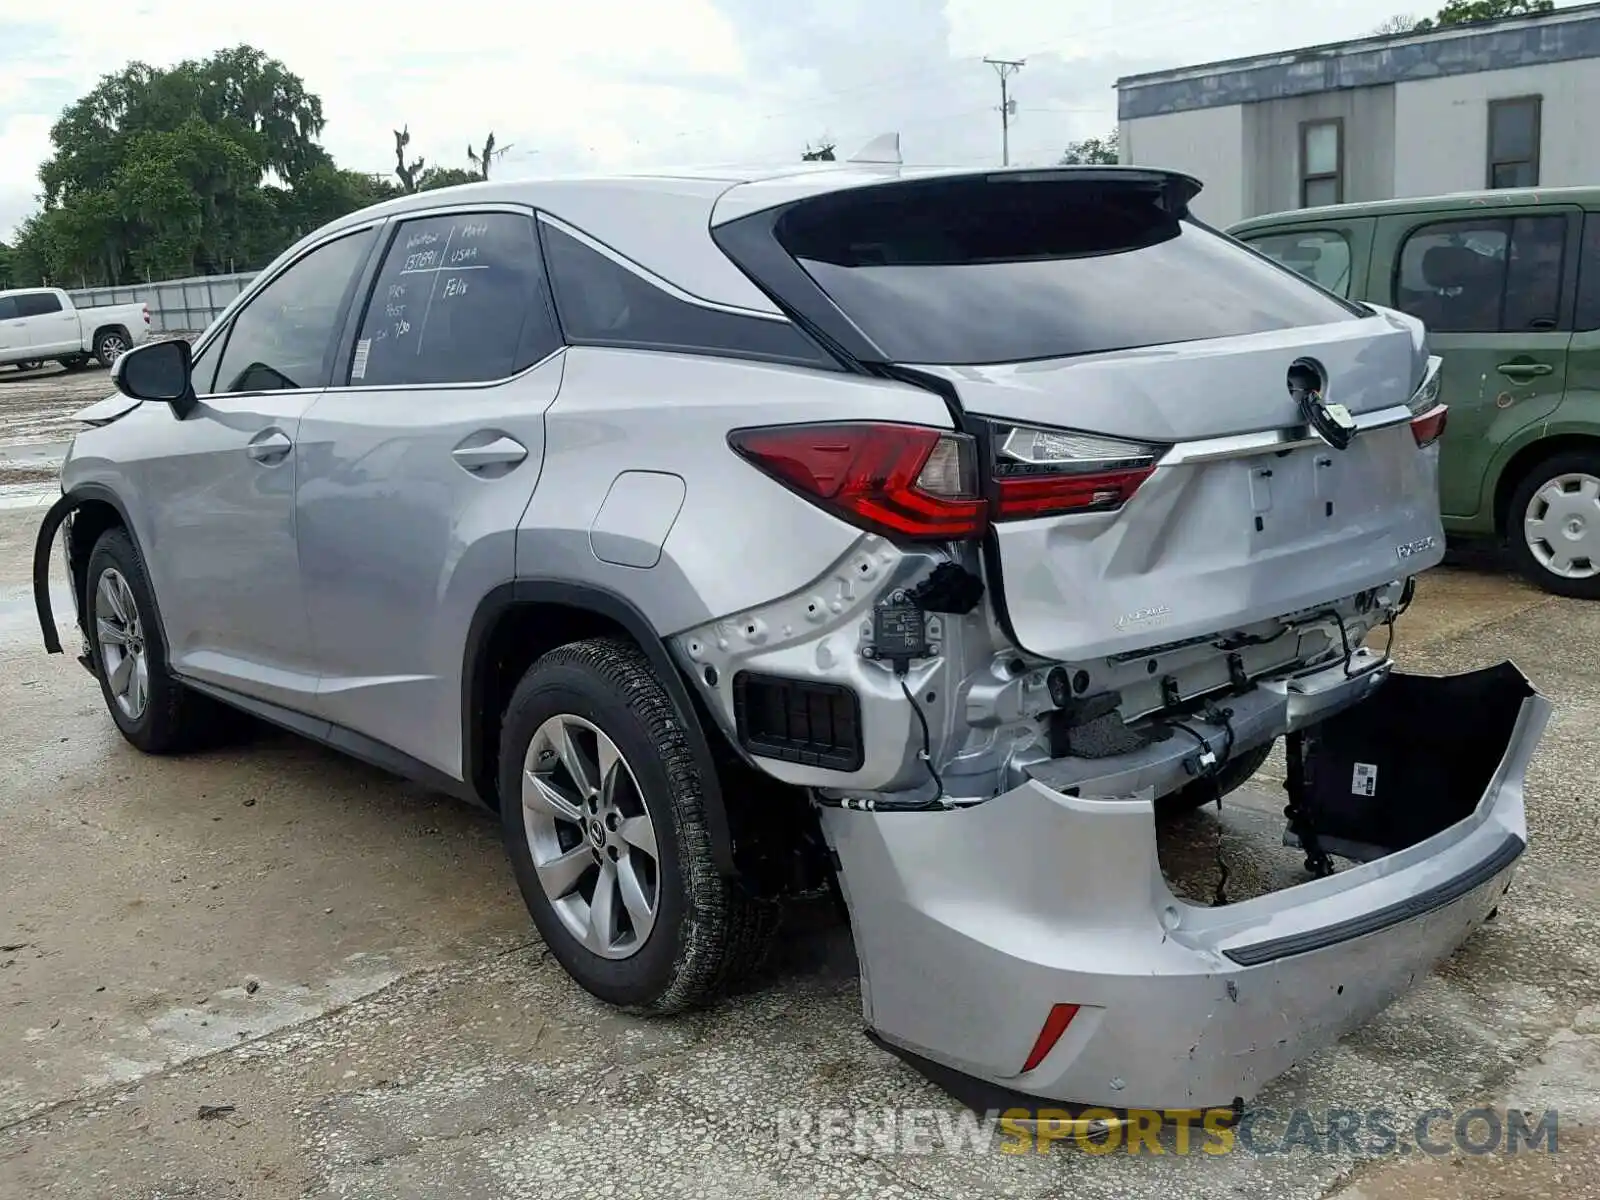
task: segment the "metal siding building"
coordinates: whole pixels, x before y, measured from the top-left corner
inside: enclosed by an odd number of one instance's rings
[[[1220,226],[1251,216],[1329,202],[1385,199],[1516,185],[1600,184],[1600,3],[1413,35],[1384,36],[1125,78],[1117,82],[1122,162],[1184,170],[1207,185],[1194,206],[1198,216]]]

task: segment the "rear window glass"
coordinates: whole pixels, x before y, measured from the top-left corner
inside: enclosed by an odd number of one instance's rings
[[[834,302],[891,360],[909,363],[980,364],[1051,358],[1263,332],[1350,319],[1357,312],[1229,239],[1167,212],[1154,188],[1136,183],[1073,180],[1056,177],[995,177],[869,188],[819,198],[796,207],[778,223],[777,238]]]
[[[1248,245],[1286,267],[1312,280],[1324,288],[1341,296],[1348,296],[1351,272],[1351,252],[1349,244],[1343,234],[1330,230],[1315,230],[1244,238]]]

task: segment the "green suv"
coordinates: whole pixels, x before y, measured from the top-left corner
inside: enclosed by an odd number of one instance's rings
[[[1496,191],[1318,207],[1254,218],[1235,224],[1226,232],[1340,296],[1404,310],[1426,322],[1431,349],[1442,357],[1442,398],[1450,408],[1440,456],[1440,496],[1445,528],[1451,535],[1501,537],[1526,576],[1554,594],[1600,599],[1600,186]]]

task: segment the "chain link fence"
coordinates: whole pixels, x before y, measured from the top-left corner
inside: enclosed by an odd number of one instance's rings
[[[196,334],[206,328],[255,276],[254,272],[188,278],[122,286],[67,290],[75,305],[82,307],[129,303],[143,303],[148,306],[153,330],[158,332]]]

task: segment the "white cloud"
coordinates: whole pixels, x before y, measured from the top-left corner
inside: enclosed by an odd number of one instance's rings
[[[49,154],[47,130],[64,105],[134,58],[162,66],[247,41],[282,61],[322,98],[327,122],[322,142],[342,165],[386,173],[393,168],[393,129],[409,123],[413,152],[441,165],[465,165],[465,149],[493,129],[501,146],[512,145],[500,173],[796,157],[807,141],[828,135],[847,150],[884,129],[900,128],[907,156],[924,161],[997,162],[999,150],[998,85],[982,55],[1027,56],[1029,65],[1012,81],[1019,109],[1012,140],[1014,161],[1048,161],[1069,140],[1102,132],[1113,124],[1116,75],[1361,35],[1398,7],[1393,0],[1346,0],[1338,5],[1290,5],[1278,0],[1151,0],[1121,9],[1080,0],[817,0],[789,6],[770,0],[497,0],[453,5],[415,0],[274,0],[272,4],[236,5],[210,0],[89,0],[115,17],[85,20],[83,3],[51,9],[29,0],[0,0],[0,238],[33,207],[38,164]]]

